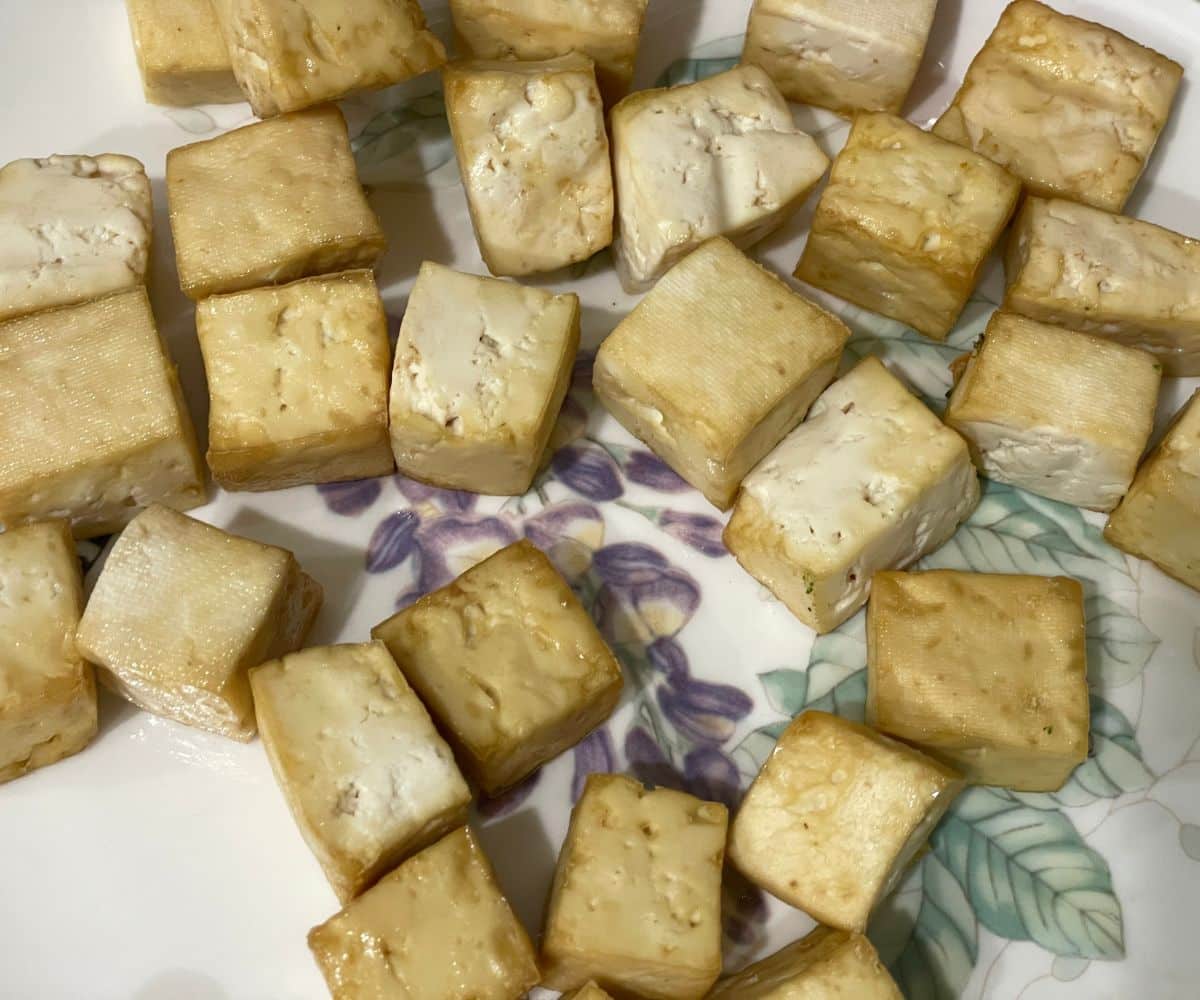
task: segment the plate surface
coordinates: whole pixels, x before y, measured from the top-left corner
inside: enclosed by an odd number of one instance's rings
[[[431,490],[399,478],[262,495],[220,495],[198,515],[231,530],[292,548],[329,595],[311,642],[360,640],[401,602],[448,579],[522,533],[552,551],[621,654],[631,683],[610,725],[479,816],[483,838],[517,910],[534,934],[575,789],[589,770],[618,769],[733,803],[771,746],[773,727],[805,705],[861,713],[865,660],[861,616],[819,642],[724,554],[715,512],[593,405],[585,354],[565,416],[579,435],[529,496],[508,501]],[[1105,545],[1092,515],[992,484],[977,514],[927,565],[1078,576],[1087,586],[1094,755],[1060,794],[1030,796],[978,788],[965,795],[933,840],[933,849],[879,916],[872,934],[912,1000],[961,996],[1037,1000],[1195,997],[1200,964],[1200,595]],[[326,996],[304,935],[338,906],[291,821],[262,752],[157,719],[105,694],[100,737],[84,754],[0,788],[0,997],[24,1000],[296,1000]],[[198,425],[205,421],[203,377],[190,308],[176,288],[162,178],[166,150],[251,120],[245,106],[167,111],[144,105],[120,0],[27,4],[1,3],[0,161],[55,152],[122,152],[142,158],[154,180],[157,242],[153,292],[158,321],[180,366]],[[362,172],[392,243],[380,271],[389,311],[396,319],[423,258],[482,273],[434,76],[345,103]],[[729,66],[740,50],[748,0],[651,0],[638,86],[694,79]],[[831,303],[855,329],[847,360],[880,353],[933,403],[948,389],[947,362],[974,341],[1003,288],[993,266],[959,329],[944,346],[840,303]],[[1186,79],[1170,125],[1129,212],[1200,236],[1200,96]],[[942,0],[927,60],[906,113],[924,125],[939,113],[1004,6],[1001,0]],[[1059,2],[1058,7],[1103,21],[1198,70],[1200,4],[1187,0]],[[731,883],[726,927],[731,964],[792,939],[810,926],[803,916]],[[544,285],[580,292],[589,352],[630,308],[605,255]],[[810,209],[753,254],[789,274],[801,248]],[[797,108],[797,120],[834,153],[847,130],[833,115]],[[1178,408],[1196,382],[1168,381],[1162,413]],[[435,30],[449,37],[444,0],[426,0]]]

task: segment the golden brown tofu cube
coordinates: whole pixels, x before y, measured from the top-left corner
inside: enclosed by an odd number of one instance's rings
[[[153,104],[176,106],[235,103],[245,99],[234,75],[230,58],[211,0],[126,0],[127,12],[146,99]]]
[[[594,982],[589,982],[584,986],[568,994],[563,994],[562,1000],[612,1000],[609,994],[601,988]]]

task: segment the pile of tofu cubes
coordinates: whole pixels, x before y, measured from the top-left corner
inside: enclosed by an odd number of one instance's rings
[[[126,0],[147,100],[172,106],[247,100],[261,121],[169,153],[165,179],[178,280],[194,307],[210,397],[207,467],[224,490],[265,490],[402,473],[438,487],[522,495],[542,467],[580,343],[580,299],[501,279],[556,272],[610,247],[623,285],[646,295],[602,343],[593,369],[595,394],[614,417],[729,518],[724,540],[741,565],[816,633],[828,632],[867,607],[867,725],[811,710],[792,720],[731,822],[725,806],[614,774],[592,774],[571,815],[536,953],[467,822],[475,791],[497,797],[603,724],[622,696],[622,667],[548,556],[526,541],[507,547],[378,625],[366,643],[304,648],[323,593],[291,552],[230,534],[181,513],[206,500],[205,463],[144,286],[151,254],[152,196],[143,164],[119,154],[18,160],[0,171],[0,782],[80,751],[97,733],[95,677],[147,711],[236,740],[260,735],[287,804],[344,909],[310,933],[309,944],[337,1000],[515,1000],[539,983],[581,1000],[901,996],[863,931],[965,784],[1055,791],[1087,756],[1089,721],[1083,589],[1071,579],[905,570],[951,538],[980,502],[979,475],[1108,516],[1107,539],[1200,589],[1200,396],[1191,400],[1147,459],[1162,376],[1200,375],[1200,242],[1120,214],[1163,129],[1183,72],[1175,62],[1109,29],[1024,0],[1009,5],[947,111],[928,132],[899,118],[934,24],[936,0],[753,0],[741,66],[693,84],[629,94],[647,0],[450,0],[461,59],[443,68],[445,103],[486,277],[422,265],[393,352],[374,271],[386,238],[361,188],[339,98],[442,68],[447,54],[414,0]],[[1007,297],[971,353],[957,360],[943,419],[873,356],[844,367],[849,327],[745,252],[793,216],[827,174],[796,278],[940,341],[951,332],[1007,229]],[[756,884],[820,922],[810,935],[721,983],[721,873],[727,860]],[[834,162],[794,122],[788,100],[825,107],[854,120]],[[122,530],[85,605],[73,541]]]

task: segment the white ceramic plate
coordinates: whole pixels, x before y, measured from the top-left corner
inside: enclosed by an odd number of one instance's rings
[[[770,745],[770,727],[806,704],[859,712],[865,683],[861,616],[814,645],[813,636],[724,555],[713,511],[592,405],[584,359],[568,416],[582,435],[530,496],[507,502],[429,490],[399,479],[261,495],[218,496],[199,517],[295,551],[329,596],[311,641],[360,640],[407,595],[438,585],[523,531],[554,552],[621,653],[630,680],[626,700],[608,727],[478,819],[503,884],[534,934],[579,776],[593,769],[624,769],[733,803]],[[978,788],[964,797],[934,839],[934,850],[881,915],[872,932],[910,998],[1195,998],[1200,971],[1200,596],[1105,545],[1091,516],[1005,488],[990,486],[978,514],[928,564],[984,570],[1074,574],[1087,584],[1095,755],[1060,795],[1031,797]],[[0,788],[0,997],[24,1000],[296,1000],[326,995],[304,937],[338,905],[293,825],[258,744],[243,746],[160,720],[105,694],[99,739],[81,755]],[[0,161],[55,152],[123,152],[142,158],[154,179],[158,237],[153,290],[158,321],[184,371],[193,414],[204,425],[203,377],[188,302],[177,292],[162,180],[166,150],[250,120],[245,106],[169,112],[144,105],[120,0],[68,0],[39,4],[0,2]],[[482,274],[433,76],[403,87],[345,102],[364,178],[392,243],[380,271],[390,313],[398,317],[419,262],[427,258]],[[638,84],[685,80],[722,68],[738,53],[749,0],[651,0]],[[1129,212],[1200,236],[1200,98],[1186,79],[1170,125]],[[879,352],[932,401],[945,394],[947,359],[971,344],[1002,288],[994,269],[949,345],[938,345],[861,311],[837,306],[856,331],[847,359]],[[923,125],[939,113],[1002,10],[1002,0],[942,0],[929,53],[907,113]],[[1105,22],[1197,69],[1200,4],[1187,0],[1060,0],[1058,6]],[[731,884],[727,926],[730,963],[782,944],[808,929],[805,917]],[[605,255],[550,284],[582,294],[586,347],[593,348],[629,308]],[[798,260],[807,214],[754,252],[784,273]],[[834,153],[847,129],[832,115],[798,108],[796,117]],[[1169,382],[1162,412],[1177,408],[1193,385]],[[427,2],[435,28],[448,38],[445,2]]]

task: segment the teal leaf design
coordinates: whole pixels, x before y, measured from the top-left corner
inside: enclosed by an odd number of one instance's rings
[[[1159,645],[1160,639],[1144,625],[1142,621],[1121,605],[1104,596],[1093,594],[1086,599],[1088,669],[1091,683],[1100,685],[1106,690],[1124,685],[1139,676]]]
[[[805,708],[837,715],[860,722],[864,719],[867,694],[867,671],[863,669],[840,680],[822,696],[810,702]],[[817,667],[817,674],[821,674],[821,668]]]
[[[1181,848],[1187,857],[1194,861],[1200,862],[1200,825],[1190,824],[1183,824],[1180,829],[1179,837]]]
[[[759,772],[763,764],[773,751],[778,740],[790,721],[790,719],[759,728],[749,733],[733,750],[731,755],[740,773],[748,784]]]
[[[861,722],[865,714],[866,686],[866,654],[865,613],[859,613],[832,632],[819,636],[813,644],[807,671],[807,690],[805,707],[834,713]]]
[[[438,92],[414,100],[405,105],[389,109],[374,116],[351,143],[358,168],[374,181],[384,172],[370,169],[388,164],[387,179],[410,181],[418,180],[454,159],[455,155],[442,93]],[[402,159],[410,161],[401,163],[391,162]]]
[[[668,68],[656,81],[657,87],[667,87],[694,83],[734,68],[740,61],[740,56],[727,56],[729,57],[691,58],[676,60]]]
[[[796,715],[805,705],[808,691],[808,674],[804,671],[793,669],[780,669],[759,675],[759,679],[763,686],[769,703],[777,711],[790,718]]]

